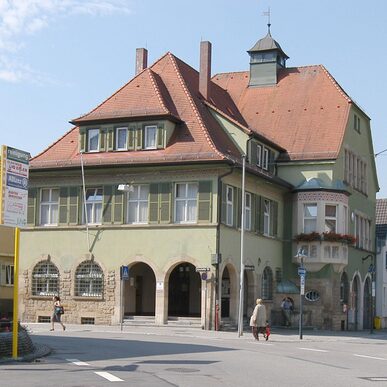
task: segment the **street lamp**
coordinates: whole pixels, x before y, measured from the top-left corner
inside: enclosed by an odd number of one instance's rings
[[[303,299],[305,292],[305,282],[306,270],[304,266],[304,261],[307,257],[303,249],[301,247],[297,252],[295,258],[299,261],[300,265],[298,269],[298,273],[300,277],[300,306],[299,327],[299,337],[301,341],[303,338],[303,334],[302,330],[303,326]]]
[[[372,260],[368,270],[371,274],[371,319],[370,330],[370,334],[373,334],[373,329],[375,314],[375,290],[376,292],[375,285],[375,273],[376,269],[375,260],[375,255],[373,254],[368,254],[368,255],[362,258],[362,262],[366,261],[369,257]]]

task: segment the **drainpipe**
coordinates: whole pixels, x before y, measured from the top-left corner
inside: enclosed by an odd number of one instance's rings
[[[216,230],[216,255],[218,260],[220,252],[220,234],[221,214],[222,194],[222,190],[219,190],[221,183],[223,178],[233,173],[235,168],[235,163],[230,169],[230,170],[222,175],[218,176],[218,202],[217,214],[218,218]],[[220,303],[219,278],[219,266],[220,262],[216,265],[215,278],[215,330],[218,331],[219,329],[220,315],[219,317]]]

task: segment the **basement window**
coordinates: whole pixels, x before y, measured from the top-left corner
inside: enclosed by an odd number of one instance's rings
[[[95,325],[95,318],[91,317],[81,317],[81,324],[84,325]]]

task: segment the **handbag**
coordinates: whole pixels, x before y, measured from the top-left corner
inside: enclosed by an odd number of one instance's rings
[[[55,310],[56,310],[56,314],[62,315],[64,314],[64,310],[63,306],[57,306]]]

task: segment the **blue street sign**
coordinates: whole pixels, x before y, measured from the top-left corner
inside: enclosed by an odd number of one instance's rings
[[[306,269],[303,267],[298,267],[298,275],[301,276],[305,276],[306,274]]]
[[[129,267],[127,266],[121,266],[120,269],[120,276],[122,280],[129,280]]]

